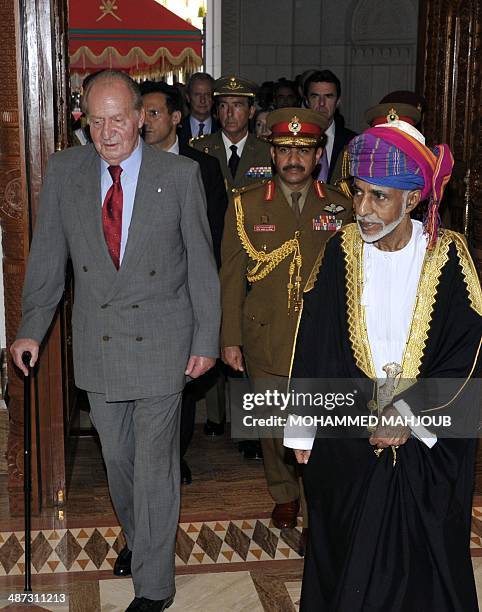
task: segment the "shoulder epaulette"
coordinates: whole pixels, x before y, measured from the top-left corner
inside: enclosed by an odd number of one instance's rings
[[[241,195],[249,191],[251,191],[264,185],[269,181],[265,178],[264,180],[244,186],[237,188],[232,188],[231,191],[233,195]]]
[[[275,184],[273,180],[269,180],[266,184],[264,198],[265,201],[272,201],[274,196],[275,190]]]
[[[318,180],[314,180],[314,186],[315,192],[319,199],[322,199],[326,197],[325,186],[323,182]]]
[[[189,139],[189,146],[194,147],[194,145],[205,138],[205,135],[200,135],[202,136],[196,136]],[[205,149],[207,148],[206,146]]]

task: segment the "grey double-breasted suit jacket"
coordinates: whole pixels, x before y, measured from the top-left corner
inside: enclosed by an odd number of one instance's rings
[[[109,255],[103,233],[100,182],[101,161],[93,146],[76,147],[53,155],[50,159],[40,198],[40,207],[30,253],[23,294],[23,317],[17,337],[43,340],[63,292],[66,264],[70,254],[74,271],[75,292],[72,321],[75,381],[80,388],[106,394],[107,401],[124,401],[177,392],[183,388],[185,368],[190,355],[217,357],[219,348],[220,303],[218,280],[207,219],[205,198],[198,165],[189,159],[158,151],[142,143],[142,159],[126,248],[120,269],[116,270]]]

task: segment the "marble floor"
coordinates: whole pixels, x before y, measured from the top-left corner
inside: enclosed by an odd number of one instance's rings
[[[188,612],[293,612],[299,609],[303,560],[299,554],[301,523],[293,530],[277,530],[270,520],[271,501],[264,482],[263,467],[260,462],[244,460],[229,437],[206,438],[198,427],[187,457],[193,473],[193,484],[182,488],[181,514],[176,547],[176,599],[170,610]],[[110,503],[104,471],[95,438],[75,439],[69,476],[69,493],[63,525],[48,528],[48,517],[35,517],[32,536],[32,577],[35,605],[22,605],[9,600],[9,594],[21,595],[23,588],[24,557],[22,528],[17,519],[0,516],[0,610],[47,610],[85,612],[123,612],[133,597],[131,579],[114,578],[112,574],[113,563],[124,541]],[[482,602],[482,497],[474,500],[471,547],[479,597]]]

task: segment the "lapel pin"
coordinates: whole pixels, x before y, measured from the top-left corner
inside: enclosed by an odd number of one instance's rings
[[[162,188],[160,187],[158,187],[157,190],[158,193],[161,193],[162,192]]]

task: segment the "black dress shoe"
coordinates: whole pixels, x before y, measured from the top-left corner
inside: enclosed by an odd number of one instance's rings
[[[238,448],[239,452],[243,453],[244,458],[249,459],[256,459],[258,460],[263,459],[263,455],[261,445],[258,440],[245,440],[238,443]]]
[[[131,603],[125,612],[162,612],[167,609],[171,606],[174,600],[174,596],[161,600],[153,600],[146,598],[135,598]]]
[[[181,459],[180,467],[181,479],[181,484],[188,485],[192,483],[192,476],[191,471],[188,465],[184,459]]]
[[[131,575],[131,565],[132,553],[126,545],[120,552],[115,562],[113,572],[115,576],[127,576]]]
[[[205,435],[212,436],[220,436],[224,434],[224,423],[216,423],[208,419],[204,426],[204,431]]]

